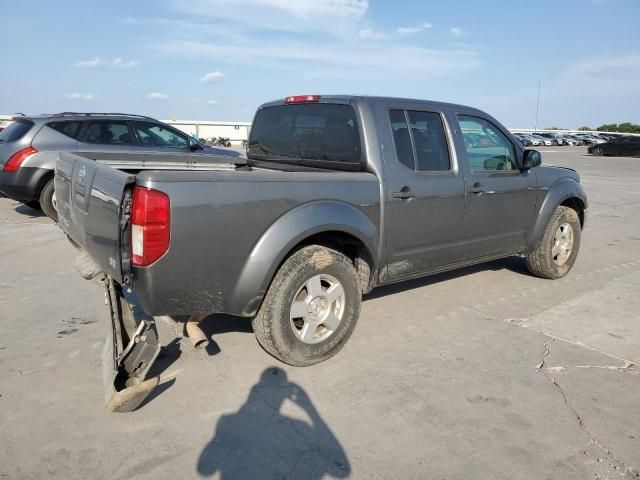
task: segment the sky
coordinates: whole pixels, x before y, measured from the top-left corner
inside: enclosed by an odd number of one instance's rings
[[[0,70],[0,114],[70,111],[127,112],[167,119],[250,121],[259,104],[294,94],[367,94],[436,100],[470,105],[486,111],[511,128],[527,128],[535,126],[538,86],[541,82],[538,126],[568,128],[625,122],[640,123],[640,0],[435,1],[431,0],[113,0],[107,1],[75,0],[0,0],[0,27],[3,49]]]

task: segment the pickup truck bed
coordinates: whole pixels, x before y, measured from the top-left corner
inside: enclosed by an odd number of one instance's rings
[[[140,303],[147,313],[153,315],[183,315],[195,312],[221,312],[246,316],[255,315],[274,269],[282,260],[285,253],[310,235],[335,231],[365,233],[368,251],[377,252],[379,230],[377,226],[380,210],[379,184],[375,175],[365,172],[292,172],[230,166],[228,162],[204,170],[187,167],[163,171],[147,159],[146,165],[132,170],[129,154],[120,154],[120,162],[127,165],[127,172],[114,169],[111,163],[97,162],[81,154],[63,153],[59,158],[56,176],[56,186],[60,224],[72,240],[83,247],[92,258],[100,259],[104,272],[120,283],[135,284]],[[129,233],[121,220],[133,184],[165,192],[171,200],[171,229],[170,248],[164,256],[150,268],[133,268],[128,260]],[[253,263],[254,258],[276,249],[282,252],[274,261]],[[323,228],[317,228],[318,219],[323,219]],[[300,207],[305,209],[302,215],[297,214]]]

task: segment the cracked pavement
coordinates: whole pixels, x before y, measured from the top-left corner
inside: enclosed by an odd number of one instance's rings
[[[349,344],[333,360],[301,370],[280,364],[257,346],[248,320],[219,316],[208,317],[203,326],[214,341],[207,356],[193,351],[188,341],[172,340],[182,330],[168,318],[159,319],[160,338],[166,348],[154,369],[163,379],[153,398],[132,414],[108,414],[102,403],[100,356],[106,319],[101,288],[73,273],[74,250],[55,226],[31,209],[0,198],[0,445],[0,476],[11,478],[280,478],[605,479],[640,479],[640,222],[639,158],[596,158],[583,155],[584,148],[558,148],[543,154],[544,162],[577,168],[590,198],[589,221],[575,268],[566,278],[554,282],[529,276],[521,259],[514,258],[377,289],[364,300],[361,320]]]

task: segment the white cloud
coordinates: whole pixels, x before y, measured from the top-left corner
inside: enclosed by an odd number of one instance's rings
[[[148,99],[155,100],[163,100],[161,101],[169,100],[169,96],[167,94],[156,92],[152,92],[146,95],[147,100]]]
[[[96,99],[96,95],[93,93],[83,93],[75,92],[73,93],[67,94],[66,93],[65,98],[71,100],[92,101]]]
[[[607,75],[616,76],[625,73],[629,74],[633,72],[640,73],[640,53],[632,52],[614,56],[598,56],[582,60],[569,66],[565,72],[565,76],[578,77],[587,77]]]
[[[94,57],[93,59],[87,60],[82,60],[77,62],[76,65],[78,67],[97,67],[105,64],[105,60],[104,60],[99,57]]]
[[[364,29],[361,29],[358,33],[358,37],[363,40],[376,40],[386,38],[386,34],[384,32],[378,31],[368,28]]]
[[[209,16],[226,16],[227,12],[233,11],[236,19],[238,11],[252,10],[252,15],[261,10],[272,10],[303,19],[311,19],[328,16],[333,17],[360,17],[365,14],[368,9],[368,0],[297,0],[293,1],[289,0],[192,0],[188,3],[181,0],[174,0],[174,4],[177,8]]]
[[[400,34],[404,34],[402,35],[417,33],[421,31],[432,28],[433,24],[426,22],[420,25],[411,27],[399,27],[395,30]]]
[[[364,16],[368,10],[369,4],[368,0],[188,0],[165,0],[177,10],[201,18],[220,19],[264,29],[271,29],[298,32],[318,31],[347,37],[358,30],[357,24]]]
[[[126,61],[123,59],[119,57],[117,57],[112,61],[110,65],[113,67],[120,68],[132,68],[137,66],[139,62],[138,60],[132,60]]]
[[[214,83],[220,81],[224,79],[224,75],[222,72],[218,71],[213,71],[215,72],[210,72],[204,75],[200,80],[200,82],[207,83]]]
[[[345,75],[357,68],[357,75],[372,74],[379,76],[388,72],[396,75],[409,72],[413,74],[418,73],[428,76],[441,76],[476,69],[481,63],[473,48],[459,49],[437,50],[396,43],[383,44],[363,42],[346,45],[340,42],[300,41],[296,43],[286,42],[271,42],[267,44],[259,39],[249,40],[241,44],[229,44],[223,40],[217,43],[174,41],[156,45],[159,53],[183,58],[187,56],[207,60],[214,60],[222,58],[233,58],[239,64],[276,66],[280,68],[294,68],[298,71],[303,68],[329,70],[333,72],[343,71]],[[393,68],[389,68],[389,58],[393,58]]]
[[[76,67],[87,68],[93,68],[103,66],[107,66],[117,68],[132,68],[137,66],[139,62],[138,60],[130,60],[126,61],[122,58],[118,57],[112,60],[106,60],[99,57],[95,57],[88,60],[81,60],[76,63]]]
[[[208,99],[207,104],[211,105],[215,105],[218,104],[218,101],[214,100],[209,100]]]
[[[453,27],[450,29],[450,33],[456,36],[460,36],[464,35],[464,33],[462,29],[458,27]]]

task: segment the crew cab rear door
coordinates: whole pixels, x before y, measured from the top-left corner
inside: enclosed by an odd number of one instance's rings
[[[465,191],[463,172],[458,169],[455,151],[443,112],[435,106],[399,101],[376,102],[376,117],[378,124],[378,131],[383,143],[386,191],[386,224],[387,258],[386,281],[412,276],[460,260],[457,246],[461,236],[464,217]]]
[[[123,248],[123,240],[128,232],[126,231],[129,206],[128,193],[135,180],[135,176],[76,154],[64,152],[59,155],[56,166],[55,183],[56,206],[59,217],[59,226],[73,241],[83,248],[102,269],[119,283],[123,283],[124,277],[128,270],[129,255]]]

